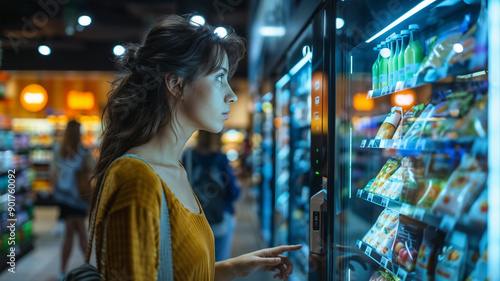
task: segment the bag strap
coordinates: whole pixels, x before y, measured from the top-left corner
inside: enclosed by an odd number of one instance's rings
[[[174,281],[173,272],[173,265],[171,241],[171,233],[168,207],[166,197],[162,183],[162,203],[160,221],[160,238],[159,257],[160,263],[157,280]],[[89,263],[93,245],[95,230],[95,222],[97,211],[97,207],[92,214],[92,218],[90,228],[90,234],[89,241],[86,253],[85,262]],[[119,159],[127,157],[135,158],[141,160],[154,170],[154,168],[142,158],[133,154],[126,154],[115,159],[110,165]],[[101,192],[103,190],[99,190],[96,202],[96,208],[100,200]]]

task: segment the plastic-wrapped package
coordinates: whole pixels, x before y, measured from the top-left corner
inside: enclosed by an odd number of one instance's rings
[[[379,189],[381,189],[384,184],[392,175],[397,169],[400,165],[400,158],[396,156],[395,157],[391,157],[382,168],[375,179],[371,186],[365,188],[366,191],[374,193],[377,193]]]
[[[435,201],[441,192],[441,191],[446,184],[446,180],[439,179],[435,178],[431,178],[424,181],[425,185],[423,189],[421,189],[419,193],[418,198],[417,206],[420,207],[427,209],[431,209]]]
[[[444,64],[446,59],[452,50],[454,45],[459,41],[463,34],[467,31],[470,20],[470,15],[466,15],[462,23],[458,26],[456,26],[448,30],[441,34],[433,45],[429,54],[425,57],[421,66],[417,73],[417,75],[424,73],[429,69],[436,69],[442,67]]]
[[[489,209],[488,202],[488,188],[487,188],[483,190],[483,191],[477,199],[472,205],[469,212],[469,221],[474,224],[481,226],[483,226],[487,224],[488,210]]]
[[[379,193],[380,195],[388,197],[394,200],[398,200],[400,196],[401,191],[403,184],[403,178],[402,180],[404,169],[406,169],[402,166],[400,166],[396,171],[384,184],[381,189]]]
[[[458,281],[463,280],[463,278],[465,267],[466,256],[468,243],[466,234],[457,231],[453,231],[452,235],[450,240],[444,248],[438,258],[438,261],[436,265],[435,276],[435,281]]]
[[[404,136],[411,126],[417,119],[419,117],[423,110],[425,105],[422,103],[412,107],[412,108],[405,113],[402,121],[401,138],[404,137]]]
[[[420,281],[424,281],[433,280],[436,263],[438,252],[441,248],[445,237],[445,233],[440,230],[436,228],[431,226],[427,226],[424,230],[424,234],[422,244],[419,250],[415,270],[416,276]]]
[[[453,172],[448,181],[433,205],[432,210],[434,212],[444,213],[453,216],[458,217],[471,205],[473,201],[480,193],[486,181],[486,173],[480,170],[477,160],[473,155],[465,154],[462,158],[461,162],[458,168]]]
[[[385,209],[379,216],[376,222],[363,238],[362,241],[370,245],[376,249],[380,254],[388,256],[390,255],[390,250],[394,241],[397,231],[399,220],[399,214],[389,209]]]
[[[399,215],[399,225],[396,239],[394,243],[392,254],[392,262],[399,265],[409,272],[414,270],[417,259],[417,254],[421,244],[423,231],[425,227],[424,223],[417,221],[403,215]]]
[[[466,62],[474,56],[476,44],[476,35],[478,27],[476,23],[462,36],[458,43],[462,46],[463,49],[456,49],[458,50],[453,49],[446,60],[446,64],[450,66]],[[460,53],[456,50],[461,51]]]
[[[402,176],[403,183],[399,200],[404,203],[407,203],[413,205],[417,203],[418,196],[422,179],[424,175],[423,160],[421,157],[405,157],[402,164],[405,168]]]
[[[420,115],[417,119],[410,127],[407,132],[403,135],[403,139],[406,140],[414,140],[418,139],[421,135],[424,127],[428,120],[432,115],[434,110],[434,106],[433,104],[429,104]]]

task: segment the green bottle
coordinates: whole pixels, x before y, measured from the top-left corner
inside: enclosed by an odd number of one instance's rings
[[[388,60],[389,56],[388,53],[389,51],[387,47],[386,41],[382,41],[381,44],[380,56],[379,67],[379,87],[382,88],[388,86]]]
[[[398,58],[400,51],[400,45],[401,35],[396,35],[394,41],[394,45],[395,45],[394,49],[394,53],[391,53],[392,58],[392,62],[393,68],[392,66],[393,73],[388,75],[392,75],[392,79],[394,85],[395,84],[399,81],[399,67]]]
[[[379,70],[380,52],[380,44],[378,44],[377,47],[374,47],[373,50],[377,52],[378,55],[372,67],[372,90],[379,89]]]
[[[419,70],[421,62],[422,62],[424,55],[423,49],[420,43],[415,34],[419,28],[418,24],[409,24],[410,35],[410,39],[409,44],[405,51],[405,64],[406,80],[414,77],[415,73]]]
[[[401,33],[401,44],[400,51],[398,57],[398,77],[399,75],[398,81],[405,81],[406,78],[405,73],[405,63],[404,54],[409,42],[409,31],[407,30],[402,30]]]
[[[388,85],[392,85],[393,84],[394,76],[393,77],[394,71],[393,61],[394,47],[394,41],[391,35],[386,40],[387,45],[390,51],[390,55],[388,59]]]

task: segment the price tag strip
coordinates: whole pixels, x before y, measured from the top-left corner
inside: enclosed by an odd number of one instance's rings
[[[370,257],[371,257],[370,254],[371,256],[372,248],[368,246],[367,246],[365,250],[365,254]]]
[[[425,210],[421,208],[416,208],[414,212],[414,213],[413,217],[418,220],[421,221],[423,221],[425,213]]]
[[[404,202],[401,206],[400,211],[401,214],[408,215],[410,214],[410,205],[405,203]]]
[[[382,257],[381,260],[381,262],[380,262],[383,267],[387,269],[388,269],[387,267],[388,263],[388,259],[386,257]]]
[[[361,146],[359,147],[364,148],[366,145],[367,140],[365,139],[363,139],[361,143]]]
[[[387,147],[386,146],[386,144],[387,140],[383,139],[382,139],[381,138],[380,143],[378,147],[383,148]]]
[[[396,275],[404,281],[406,278],[408,273],[403,269],[400,267],[398,267],[398,270]]]
[[[382,197],[381,204],[383,207],[388,207],[389,203],[389,198],[385,197]]]
[[[372,202],[374,197],[374,194],[373,193],[369,193],[367,199],[368,201]]]
[[[373,148],[375,143],[375,139],[372,139],[369,141],[368,148]]]
[[[362,189],[358,189],[357,193],[357,197],[360,198],[362,197],[363,191]]]
[[[457,224],[457,219],[448,215],[444,215],[442,219],[439,228],[440,229],[446,232],[452,231],[454,229],[456,222]]]

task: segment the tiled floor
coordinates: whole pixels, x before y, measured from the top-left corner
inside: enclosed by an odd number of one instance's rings
[[[57,275],[59,271],[60,261],[61,236],[55,237],[52,234],[52,230],[56,227],[58,211],[55,207],[35,207],[34,231],[36,236],[35,245],[35,249],[21,259],[16,265],[16,274],[5,271],[0,274],[0,281],[57,281]],[[244,195],[237,205],[237,224],[232,255],[239,255],[266,247],[260,238],[258,222],[254,200],[248,195]],[[74,244],[69,263],[68,268],[78,267],[83,261],[83,255],[79,249],[75,236]],[[238,281],[245,281],[258,280],[260,281],[277,280],[272,278],[273,273],[269,272],[258,272],[248,277],[235,279]]]

